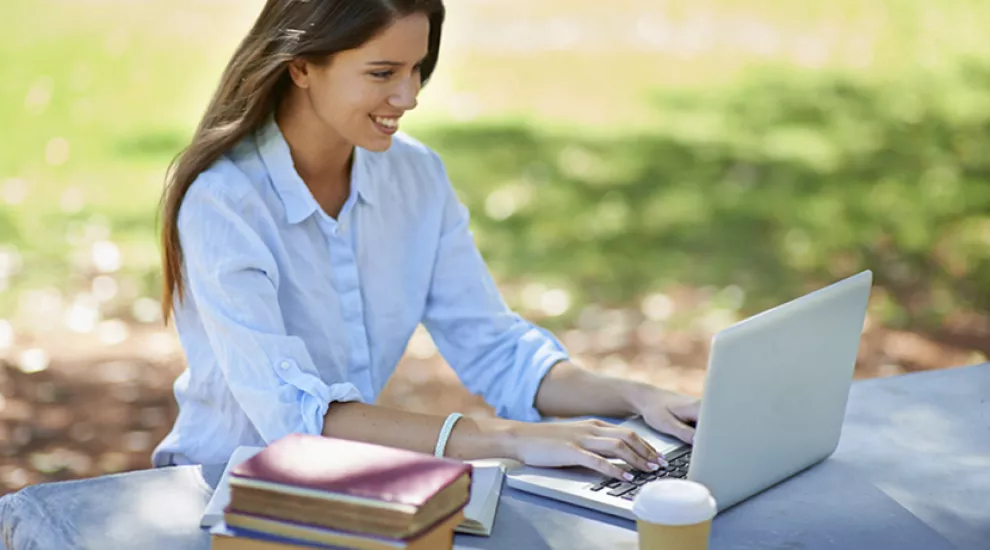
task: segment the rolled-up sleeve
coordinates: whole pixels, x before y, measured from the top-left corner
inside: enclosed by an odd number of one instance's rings
[[[545,375],[555,363],[569,359],[565,348],[550,332],[523,319],[507,307],[477,247],[469,227],[469,213],[456,197],[440,158],[432,154],[436,177],[440,183],[443,205],[442,226],[423,323],[436,343],[438,349],[470,392],[483,396],[499,416],[516,420],[537,421],[542,417],[534,405],[536,393]]]
[[[287,334],[277,297],[279,275],[274,256],[248,220],[255,205],[247,198],[232,198],[213,188],[210,183],[224,183],[208,180],[194,183],[183,202],[178,219],[179,236],[183,252],[186,299],[193,300],[218,365],[234,398],[267,444],[289,433],[320,434],[330,403],[337,401],[361,401],[361,395],[355,386],[345,381],[322,381],[303,339]]]

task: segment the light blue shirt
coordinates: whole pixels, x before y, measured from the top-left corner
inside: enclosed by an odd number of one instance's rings
[[[238,445],[264,445],[292,432],[321,434],[324,416],[333,402],[374,402],[396,367],[416,326],[424,324],[443,356],[471,392],[482,395],[501,417],[527,421],[540,420],[533,403],[540,381],[553,365],[568,358],[564,347],[549,332],[522,319],[506,306],[474,243],[467,210],[459,203],[440,158],[427,147],[400,132],[387,152],[377,153],[355,147],[350,194],[336,220],[325,214],[295,170],[288,146],[272,116],[268,121],[197,178],[185,196],[178,219],[186,294],[182,304],[175,302],[175,325],[189,366],[173,385],[180,411],[173,429],[154,451],[153,464],[162,465],[175,455],[178,463],[225,463]]]

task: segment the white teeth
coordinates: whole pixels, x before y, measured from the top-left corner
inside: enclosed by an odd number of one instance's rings
[[[396,118],[372,117],[374,121],[388,128],[393,128],[391,129],[397,128],[398,124],[398,119]]]

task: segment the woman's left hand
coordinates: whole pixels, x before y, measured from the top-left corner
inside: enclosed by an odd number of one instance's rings
[[[689,444],[693,443],[700,406],[700,399],[672,392],[658,388],[652,388],[639,398],[637,406],[638,412],[649,426],[658,431],[675,437]]]

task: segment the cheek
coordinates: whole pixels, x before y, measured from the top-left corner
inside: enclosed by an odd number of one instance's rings
[[[323,120],[334,124],[339,123],[340,119],[342,100],[339,87],[331,85],[324,84],[319,86],[314,86],[310,88],[310,97],[314,108],[319,115]]]
[[[342,108],[346,110],[350,118],[362,118],[367,119],[368,115],[380,109],[380,91],[379,87],[372,85],[367,85],[363,86],[357,85],[348,89],[346,93],[342,95]]]
[[[349,127],[362,124],[368,121],[368,116],[381,109],[387,98],[378,87],[362,85],[361,83],[350,83],[346,85],[326,86],[318,94],[314,94],[314,103],[321,118],[344,131]]]

